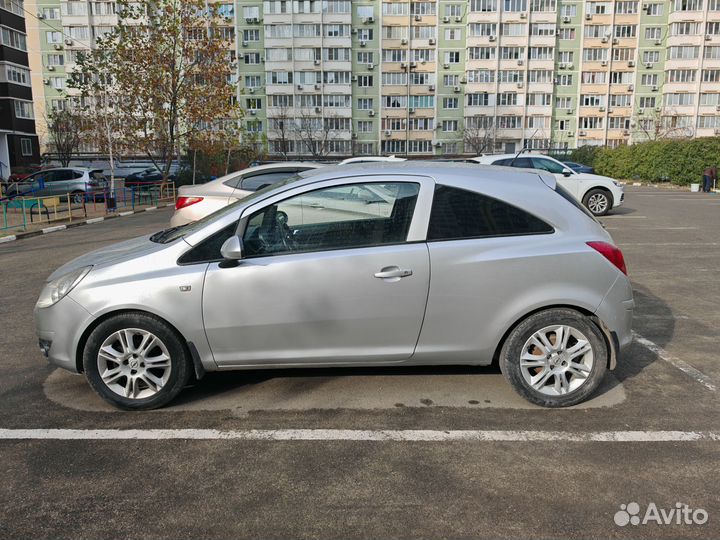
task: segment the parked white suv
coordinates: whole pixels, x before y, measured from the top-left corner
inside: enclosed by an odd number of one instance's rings
[[[282,162],[263,165],[249,168],[235,172],[203,184],[184,186],[179,187],[175,208],[175,212],[171,219],[171,226],[180,226],[200,219],[239,199],[243,198],[254,192],[283,180],[305,170],[314,169],[324,166],[320,164],[307,162]]]
[[[549,156],[536,154],[503,154],[499,155],[485,155],[469,159],[468,161],[485,164],[544,170],[553,174],[556,178],[558,183],[575,197],[595,216],[601,216],[607,214],[610,210],[619,206],[624,202],[624,191],[622,185],[611,178],[594,174],[576,172],[563,163]]]

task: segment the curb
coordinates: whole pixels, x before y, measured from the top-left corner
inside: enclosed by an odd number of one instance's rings
[[[133,211],[121,212],[104,216],[98,217],[61,225],[47,227],[42,229],[0,237],[0,244],[2,244],[37,236],[41,236],[64,230],[101,222],[110,219],[129,216],[142,213],[149,211],[154,211],[166,207],[174,206],[175,203],[168,203],[166,204]]]

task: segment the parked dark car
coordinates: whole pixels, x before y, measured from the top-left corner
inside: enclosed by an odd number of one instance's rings
[[[140,172],[129,175],[125,178],[125,184],[127,185],[146,184],[163,182],[163,177],[162,173],[157,167],[151,167]],[[171,173],[167,179],[171,181],[175,181],[176,175]]]
[[[594,174],[594,168],[581,164],[575,162],[567,161],[561,162],[566,165],[575,171],[579,173],[583,173]]]

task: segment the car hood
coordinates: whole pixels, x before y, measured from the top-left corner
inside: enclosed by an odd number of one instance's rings
[[[615,185],[615,180],[610,177],[600,175],[588,173],[578,173],[578,175],[581,179],[608,182]]]
[[[109,265],[139,257],[166,248],[168,244],[162,244],[150,241],[150,234],[107,246],[85,254],[68,262],[56,270],[48,277],[47,281],[53,280],[63,275],[76,269],[91,265],[96,267]]]

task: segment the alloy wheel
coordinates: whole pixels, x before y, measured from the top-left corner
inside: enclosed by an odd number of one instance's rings
[[[167,347],[157,336],[145,330],[134,328],[129,328],[116,331],[103,342],[98,352],[97,361],[98,370],[101,380],[113,392],[128,399],[144,399],[154,396],[167,384],[171,371],[171,359]]]
[[[604,213],[607,209],[608,205],[608,199],[606,195],[600,193],[596,193],[589,197],[588,202],[588,207],[593,214],[600,214]]]
[[[593,348],[586,336],[574,327],[566,325],[555,325],[545,327],[535,332],[526,342],[522,349],[520,363],[522,377],[531,388],[543,394],[552,396],[565,395],[578,389],[586,383],[592,371],[594,360]]]

